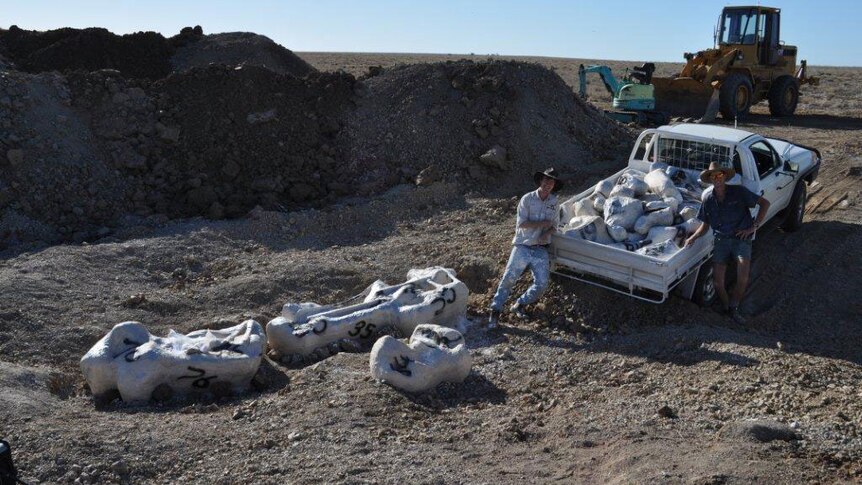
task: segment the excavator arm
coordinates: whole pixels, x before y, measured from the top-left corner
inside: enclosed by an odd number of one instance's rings
[[[581,97],[586,97],[586,90],[587,82],[586,75],[589,73],[597,73],[599,74],[604,85],[610,94],[614,97],[618,96],[621,85],[619,81],[614,77],[610,68],[604,65],[595,65],[585,66],[581,64],[578,71],[579,77],[579,93]]]

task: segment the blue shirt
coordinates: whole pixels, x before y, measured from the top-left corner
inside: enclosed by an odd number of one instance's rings
[[[756,206],[759,196],[741,185],[726,185],[724,200],[720,203],[714,193],[714,187],[709,188],[702,193],[702,203],[697,217],[711,227],[717,235],[725,237],[736,237],[736,231],[753,227],[753,221],[749,209]]]
[[[557,196],[552,193],[544,200],[540,198],[538,189],[524,195],[520,200],[517,212],[516,232],[513,240],[513,244],[518,245],[542,245],[550,243],[550,234],[540,237],[542,232],[546,229],[535,228],[529,229],[519,227],[524,222],[535,222],[547,220],[554,221],[555,228],[559,223],[559,214],[557,210]]]

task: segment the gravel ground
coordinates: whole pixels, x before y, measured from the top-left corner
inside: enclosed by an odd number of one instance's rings
[[[0,256],[0,435],[11,443],[21,478],[29,483],[548,483],[850,483],[862,478],[862,352],[857,348],[862,336],[858,247],[862,244],[862,214],[859,210],[859,111],[829,112],[815,100],[793,120],[779,122],[759,113],[741,127],[820,147],[825,156],[819,184],[811,188],[805,226],[793,235],[775,229],[757,238],[753,280],[745,306],[750,320],[742,326],[676,297],[657,307],[556,277],[526,322],[504,315],[501,330],[488,333],[480,324],[508,255],[517,199],[530,174],[490,191],[457,181],[397,185],[380,195],[347,199],[325,207],[285,212],[256,209],[232,221],[150,219],[87,243],[7,249]],[[367,353],[343,353],[305,367],[289,367],[266,359],[262,365],[258,388],[240,396],[199,398],[133,407],[118,401],[96,408],[77,367],[81,355],[117,322],[140,320],[155,334],[232,325],[248,317],[265,324],[287,301],[337,302],[358,293],[374,280],[401,281],[410,268],[433,265],[453,266],[471,290],[466,339],[475,363],[471,375],[462,384],[444,384],[420,396],[405,394],[370,379]],[[608,161],[584,166],[563,195],[573,194],[615,167]]]

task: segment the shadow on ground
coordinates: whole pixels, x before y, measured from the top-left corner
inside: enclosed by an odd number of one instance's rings
[[[850,130],[854,131],[862,129],[862,118],[846,116],[841,116],[821,114],[797,114],[791,117],[774,117],[769,115],[751,114],[743,120],[746,125],[759,126],[780,126],[810,128],[828,130]],[[732,121],[721,120],[720,124],[726,124],[733,125]]]
[[[843,360],[862,365],[862,351],[858,344],[862,339],[862,308],[858,296],[862,291],[862,263],[857,249],[862,246],[862,225],[816,220],[805,223],[800,231],[791,233],[775,230],[761,234],[754,245],[751,280],[742,308],[748,319],[740,325],[712,308],[701,308],[677,295],[660,305],[650,304],[582,283],[556,277],[544,299],[546,306],[554,310],[543,317],[551,322],[562,313],[571,322],[589,322],[594,328],[607,329],[607,335],[586,332],[594,341],[583,348],[588,351],[617,352],[682,365],[689,365],[708,360],[744,366],[757,364],[755,360],[734,353],[713,351],[701,344],[724,342],[756,347],[775,348],[779,342],[786,351]],[[538,344],[557,347],[558,342],[539,336],[530,336]],[[529,330],[511,329],[514,334],[527,334]]]

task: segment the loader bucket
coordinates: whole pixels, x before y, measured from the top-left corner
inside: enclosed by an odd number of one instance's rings
[[[714,120],[718,111],[718,91],[709,84],[705,84],[692,78],[659,78],[653,77],[652,82],[655,88],[656,110],[664,112],[673,117],[691,117],[696,118],[703,122],[709,122]]]

